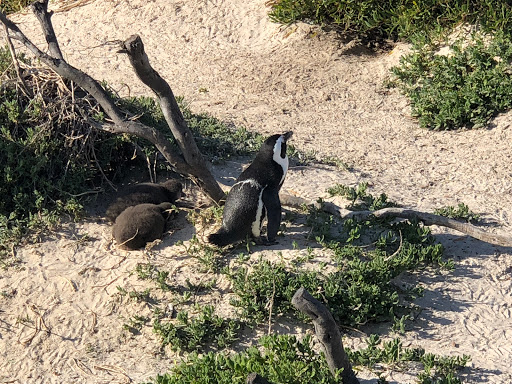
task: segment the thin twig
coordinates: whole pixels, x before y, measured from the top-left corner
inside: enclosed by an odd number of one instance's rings
[[[26,85],[24,80],[22,76],[21,75],[20,65],[16,55],[15,49],[9,34],[9,30],[7,26],[5,24],[4,26],[5,34],[7,43],[11,56],[17,77],[20,83],[20,86],[22,90],[28,98],[32,98],[33,96]]]
[[[111,285],[113,283],[123,275],[121,274],[115,278],[108,283],[107,283],[103,285],[97,285],[90,287],[93,288],[104,288]]]
[[[272,321],[272,315],[273,307],[275,296],[276,291],[275,282],[275,278],[274,276],[272,281],[273,285],[273,290],[272,295],[270,299],[269,305],[269,309],[268,328],[268,335],[272,334],[271,333],[272,325],[271,319]]]
[[[117,366],[112,365],[108,365],[98,366],[97,365],[93,366],[94,369],[117,373],[122,375],[123,376],[124,376],[128,383],[132,383],[132,380],[125,371],[121,368]]]
[[[403,243],[403,238],[401,230],[399,230],[400,241],[398,249],[391,255],[386,258],[385,261],[388,261],[397,255],[401,250]]]

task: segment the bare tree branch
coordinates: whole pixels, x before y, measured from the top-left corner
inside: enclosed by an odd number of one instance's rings
[[[140,122],[127,119],[115,104],[112,99],[96,80],[78,69],[70,65],[64,60],[56,39],[47,9],[47,0],[38,0],[33,7],[35,13],[42,26],[46,40],[49,44],[51,56],[43,52],[26,37],[17,26],[6,17],[4,13],[0,12],[0,20],[12,33],[11,37],[19,41],[45,64],[61,76],[74,82],[93,96],[105,111],[115,124],[109,132],[117,134],[124,133],[137,136],[146,139],[154,145],[177,172],[191,177],[213,200],[217,202],[223,199],[225,195],[207,168],[205,161],[189,163],[181,156],[177,154],[171,144],[161,132]],[[189,150],[186,146],[182,148],[184,155]],[[193,140],[191,133],[185,140]]]
[[[342,382],[345,384],[359,384],[359,380],[356,377],[343,347],[341,334],[337,325],[334,319],[326,306],[312,296],[305,288],[302,287],[297,290],[292,299],[292,303],[298,310],[312,319],[314,326],[316,335],[323,347],[327,362],[332,375],[336,375],[339,370],[344,369],[341,373]]]
[[[352,211],[342,208],[331,202],[325,202],[321,203],[314,201],[286,194],[280,194],[281,203],[288,206],[297,207],[312,205],[318,209],[322,209],[326,212],[344,219],[355,218],[362,220],[372,217],[381,218],[393,217],[420,221],[427,226],[436,225],[450,228],[482,241],[499,246],[512,247],[512,237],[507,235],[491,233],[484,230],[471,224],[462,222],[442,216],[410,209],[402,208],[386,208],[375,211]]]
[[[202,182],[213,185],[217,185],[216,181],[208,170],[207,165],[197,146],[192,134],[182,114],[169,84],[154,70],[144,49],[144,45],[139,35],[133,35],[122,43],[120,52],[127,54],[136,74],[143,83],[153,90],[157,97],[164,116],[182,152],[186,162],[199,172],[197,175]],[[223,199],[224,195],[219,186],[217,200]]]
[[[22,91],[28,96],[31,97],[32,93],[26,85],[24,78],[22,76],[18,59],[11,39],[9,35],[9,31],[7,27],[4,24],[4,28],[6,37],[7,45],[9,49],[17,77],[21,86]]]
[[[50,19],[54,12],[48,12],[48,1],[36,1],[30,5],[34,13],[41,25],[48,45],[49,51],[51,56],[58,59],[63,59],[63,56],[55,34],[53,26]]]

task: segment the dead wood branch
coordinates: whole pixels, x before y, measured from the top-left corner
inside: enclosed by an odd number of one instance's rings
[[[426,226],[436,225],[452,229],[465,234],[476,239],[492,244],[507,247],[512,247],[512,237],[507,235],[491,233],[481,229],[471,224],[462,222],[442,216],[438,215],[405,208],[386,208],[375,211],[352,211],[342,208],[331,202],[323,202],[321,203],[303,198],[285,194],[280,194],[280,198],[283,205],[287,205],[292,207],[313,206],[326,212],[344,219],[348,219],[352,218],[360,220],[364,220],[372,216],[378,218],[387,218],[392,217],[406,219],[410,221],[414,220],[422,222]]]
[[[22,75],[21,76],[21,71],[18,59],[17,58],[15,50],[10,37],[8,28],[4,24],[4,28],[6,37],[7,45],[9,49],[15,70],[19,83],[23,92],[28,96],[32,96],[31,93],[26,85],[26,84]]]
[[[52,57],[63,60],[63,56],[51,22],[51,17],[53,14],[53,12],[48,12],[48,1],[36,1],[31,4],[31,8],[39,22],[43,30],[43,32],[47,42],[50,54]]]
[[[167,82],[154,70],[144,49],[144,45],[139,35],[132,35],[122,43],[120,53],[126,53],[139,79],[155,93],[159,102],[164,116],[183,154],[185,161],[196,170],[198,179],[205,184],[218,187],[217,195],[215,201],[221,200],[224,196],[222,191],[211,174],[208,170],[207,165],[194,140],[193,135],[188,126],[179,107],[171,88]]]
[[[48,0],[38,0],[32,8],[35,13],[41,25],[49,46],[50,55],[43,52],[25,36],[17,26],[6,17],[4,13],[0,12],[0,20],[12,34],[11,37],[19,41],[40,60],[61,76],[77,84],[95,98],[115,125],[109,128],[108,131],[115,134],[123,133],[133,135],[147,140],[154,145],[177,172],[190,177],[203,189],[210,198],[217,202],[224,198],[224,194],[206,167],[205,162],[201,163],[197,161],[189,164],[183,157],[176,153],[174,149],[163,133],[139,122],[130,120],[121,112],[107,92],[103,89],[97,81],[82,71],[70,65],[64,60],[51,24],[50,15],[47,11]],[[190,150],[186,147],[182,147],[183,154]],[[187,140],[193,140],[191,133]]]
[[[343,384],[358,384],[359,380],[356,377],[343,347],[341,334],[337,325],[334,319],[326,306],[316,299],[305,289],[302,287],[297,290],[292,299],[292,303],[295,308],[312,319],[314,326],[316,335],[323,347],[327,362],[331,373],[335,376],[342,368],[341,376]]]

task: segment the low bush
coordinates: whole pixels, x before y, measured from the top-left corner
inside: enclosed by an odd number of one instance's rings
[[[512,6],[507,2],[499,0],[457,0],[448,2],[444,0],[371,0],[354,1],[348,0],[277,0],[269,2],[273,5],[269,14],[271,19],[276,22],[287,24],[297,21],[304,21],[322,25],[335,26],[345,33],[354,33],[362,37],[377,38],[402,38],[410,40],[421,38],[443,29],[450,29],[462,22],[471,23],[478,23],[488,30],[509,30],[512,25]]]
[[[423,127],[435,130],[446,130],[462,128],[475,128],[485,126],[494,115],[512,108],[512,79],[510,63],[512,59],[512,39],[502,34],[498,34],[489,40],[477,35],[469,41],[460,40],[451,45],[449,55],[438,54],[436,47],[430,46],[417,46],[413,52],[402,57],[399,66],[393,68],[394,84],[410,98],[412,113]]]
[[[170,165],[161,160],[154,146],[142,139],[125,135],[114,135],[97,128],[98,123],[104,122],[105,115],[95,100],[82,90],[47,69],[33,67],[23,56],[19,57],[25,77],[23,85],[18,82],[9,51],[4,47],[0,52],[0,71],[3,77],[0,92],[0,179],[0,262],[6,266],[6,256],[22,238],[29,239],[57,225],[63,213],[76,219],[82,212],[83,195],[100,192],[105,182],[119,180],[131,167],[145,165],[141,156],[133,157],[135,148],[141,149],[146,157],[153,159],[158,170],[171,170]],[[192,113],[183,100],[179,98],[179,104],[201,150],[210,161],[218,162],[236,155],[246,155],[257,151],[263,139],[261,135],[253,134],[241,128],[234,129],[209,115]],[[122,99],[109,89],[108,84],[103,84],[120,108],[129,115],[136,116],[143,122],[164,132],[171,142],[175,142],[158,105],[153,98],[143,97]]]
[[[312,227],[312,233],[321,245],[332,252],[332,260],[335,265],[328,273],[317,269],[313,271],[296,267],[290,269],[282,262],[274,263],[261,259],[250,268],[242,267],[230,272],[229,276],[233,286],[234,297],[230,303],[238,308],[242,318],[257,322],[282,314],[291,309],[291,299],[296,290],[302,286],[318,299],[326,304],[339,324],[350,326],[356,326],[371,321],[391,320],[407,306],[400,298],[401,290],[392,281],[405,271],[413,271],[429,266],[448,268],[454,267],[452,262],[443,260],[443,246],[436,242],[429,229],[416,222],[403,222],[393,223],[388,220],[377,220],[371,217],[364,221],[346,220],[344,226],[338,225],[333,217],[320,210],[311,208],[309,212],[308,224]],[[371,206],[378,200],[366,191],[366,187],[360,186],[354,189]],[[373,248],[355,246],[363,237]],[[339,233],[333,233],[332,229],[337,226],[341,227]],[[349,190],[336,185],[335,190]],[[385,205],[392,204],[385,199]]]
[[[272,335],[264,337],[260,340],[262,350],[256,347],[251,347],[240,353],[232,355],[225,353],[209,353],[202,355],[193,354],[188,357],[187,361],[177,365],[164,375],[159,375],[151,382],[157,384],[186,384],[191,383],[241,384],[245,383],[248,375],[254,371],[273,383],[315,384],[334,384],[339,382],[330,372],[324,357],[316,353],[312,348],[311,337],[306,337],[301,342],[293,336],[284,335],[280,336]]]
[[[199,315],[190,318],[187,311],[180,311],[177,315],[176,320],[171,320],[163,322],[162,319],[155,318],[153,324],[153,331],[160,336],[163,347],[169,345],[172,351],[183,351],[190,352],[196,350],[204,350],[209,347],[213,347],[216,349],[221,349],[230,345],[238,339],[238,334],[240,329],[240,325],[238,321],[231,319],[226,319],[214,314],[214,308],[210,305],[195,308],[199,310]]]
[[[96,103],[78,89],[71,90],[70,84],[46,69],[36,69],[26,78],[23,87],[17,82],[7,49],[0,49],[0,68],[7,68],[3,72],[3,85],[0,91],[0,171],[0,260],[26,233],[36,234],[57,224],[61,215],[65,213],[76,219],[81,213],[80,197],[87,191],[97,192],[101,186],[105,175],[113,175],[121,164],[128,162],[133,152],[131,146],[122,136],[114,136],[91,127],[90,119],[99,113]],[[24,58],[20,57],[24,66],[30,65]]]

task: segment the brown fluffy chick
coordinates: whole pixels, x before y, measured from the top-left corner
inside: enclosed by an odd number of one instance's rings
[[[177,180],[171,179],[161,184],[149,183],[143,183],[131,185],[119,192],[114,202],[106,209],[106,215],[109,221],[114,222],[119,215],[128,207],[134,206],[147,203],[152,204],[158,204],[166,202],[173,203],[180,198],[184,196],[182,183]]]
[[[131,250],[142,248],[149,242],[153,241],[162,237],[165,228],[168,215],[165,211],[173,208],[173,203],[165,202],[157,205],[153,204],[141,204],[127,208],[116,218],[112,233],[120,248]]]

